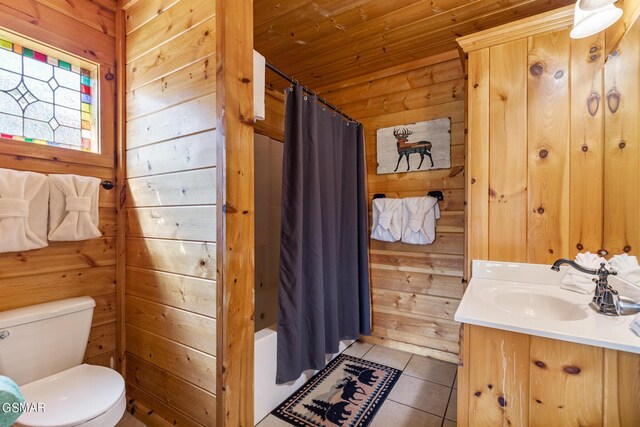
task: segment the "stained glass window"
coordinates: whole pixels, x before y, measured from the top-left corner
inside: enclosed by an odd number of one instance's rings
[[[0,138],[92,152],[98,152],[93,111],[96,92],[95,70],[90,70],[26,47],[0,34]]]

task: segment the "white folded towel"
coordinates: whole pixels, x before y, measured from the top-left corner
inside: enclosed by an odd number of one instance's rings
[[[49,175],[50,181],[50,196],[49,241],[77,241],[100,237],[101,233],[98,228],[99,220],[99,212],[98,208],[100,179],[96,178],[73,175]]]
[[[265,120],[265,82],[266,62],[265,58],[261,54],[254,50],[253,66],[254,88],[254,120]]]
[[[611,258],[610,263],[611,267],[618,273],[618,277],[637,285],[640,285],[640,266],[636,256],[630,256],[626,253],[624,254],[616,255]]]
[[[630,327],[634,333],[635,332],[639,337],[640,335],[640,314],[639,314],[635,316],[630,325]]]
[[[48,179],[46,175],[30,172],[25,172],[6,169],[0,169],[0,252],[11,252],[31,250],[47,246],[47,222],[49,191]]]
[[[395,242],[401,239],[402,231],[402,199],[379,198],[373,200],[372,207],[372,232],[371,237],[377,240],[389,242]]]
[[[437,199],[433,197],[413,197],[413,198],[403,198],[403,221],[402,242],[413,244],[431,244],[435,240],[436,234],[435,230],[436,224],[436,220],[440,218],[440,212]]]
[[[569,267],[561,282],[561,288],[572,291],[584,294],[593,294],[595,290],[595,284],[594,279],[598,279],[596,276],[581,272],[571,267]],[[607,260],[595,254],[591,254],[590,252],[576,254],[575,262],[586,268],[595,269],[599,269],[601,264],[604,263],[607,270],[611,268]]]

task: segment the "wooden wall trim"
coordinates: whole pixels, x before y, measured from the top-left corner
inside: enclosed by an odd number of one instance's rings
[[[126,52],[125,19],[124,11],[118,10],[116,16],[116,93],[116,187],[113,191],[117,191],[116,204],[116,317],[117,321],[116,328],[116,363],[118,371],[125,376],[125,309],[126,271],[126,184],[126,69],[125,56]]]
[[[216,84],[217,195],[217,268],[218,272],[217,351],[217,423],[219,427],[253,426],[254,334],[254,167],[253,148],[254,140],[253,115],[253,0],[216,0],[216,36],[217,76]]]
[[[537,15],[476,33],[456,39],[465,52],[470,52],[522,38],[547,32],[560,30],[568,28],[572,26],[575,6],[571,5],[548,12]]]
[[[623,16],[615,23],[605,31],[606,35],[606,45],[605,58],[608,58],[611,53],[618,48],[618,45],[637,19],[640,14],[640,0],[618,0],[615,5],[623,10]]]

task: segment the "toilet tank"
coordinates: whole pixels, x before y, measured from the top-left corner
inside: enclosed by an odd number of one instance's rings
[[[79,297],[0,312],[0,374],[11,378],[20,386],[82,364],[91,326],[95,301],[89,297]]]

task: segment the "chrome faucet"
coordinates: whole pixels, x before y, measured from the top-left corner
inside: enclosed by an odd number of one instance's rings
[[[569,259],[559,259],[553,263],[551,269],[558,272],[562,264],[567,264],[581,272],[592,275],[597,276],[597,279],[594,279],[596,285],[594,297],[589,305],[592,309],[599,313],[612,316],[617,315],[630,314],[632,313],[625,313],[618,292],[609,285],[608,280],[608,275],[617,275],[616,271],[605,269],[605,263],[601,263],[599,269],[592,269],[584,267]]]

